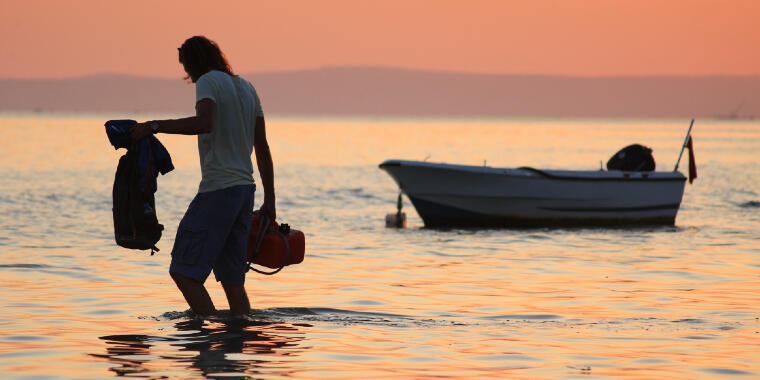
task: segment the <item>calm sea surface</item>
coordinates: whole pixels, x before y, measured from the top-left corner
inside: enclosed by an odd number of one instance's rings
[[[689,120],[667,121],[501,120],[270,118],[267,127],[275,162],[278,216],[307,235],[306,261],[271,277],[248,273],[246,286],[255,309],[249,320],[193,320],[167,272],[177,224],[196,191],[200,177],[195,137],[159,135],[173,157],[177,170],[159,178],[157,210],[166,230],[156,255],[118,248],[112,239],[111,188],[119,152],[110,147],[101,125],[108,119],[135,115],[5,115],[0,122],[0,379],[107,378],[117,376],[156,378],[642,378],[760,378],[760,122],[696,121],[693,134],[700,177],[686,189],[675,227],[499,230],[427,230],[407,200],[408,229],[385,229],[383,215],[394,211],[398,188],[376,165],[389,158],[510,167],[596,169],[621,147],[638,142],[653,148],[659,170],[673,170]],[[222,291],[212,278],[206,283],[218,308],[228,308]]]

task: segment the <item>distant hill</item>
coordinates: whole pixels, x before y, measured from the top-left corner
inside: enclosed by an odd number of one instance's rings
[[[760,76],[713,76],[697,77],[675,76],[637,77],[576,77],[525,75],[492,75],[425,71],[370,67],[336,67],[312,70],[259,73],[243,75],[254,83],[261,97],[266,113],[272,115],[361,115],[495,117],[718,117],[760,117]],[[108,74],[66,79],[44,80],[0,79],[0,110],[8,111],[182,112],[193,112],[194,87],[180,79],[165,79]]]

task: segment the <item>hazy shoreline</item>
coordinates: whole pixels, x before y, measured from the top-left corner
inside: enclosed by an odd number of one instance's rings
[[[579,77],[539,75],[493,75],[371,67],[332,67],[320,69],[242,74],[256,85],[267,115],[318,117],[360,116],[365,117],[542,118],[602,118],[665,119],[694,117],[733,120],[749,120],[760,115],[760,76],[647,76]],[[194,86],[180,78],[173,79],[114,74],[101,74],[76,78],[56,79],[0,79],[0,112],[153,113],[186,114],[194,100]]]

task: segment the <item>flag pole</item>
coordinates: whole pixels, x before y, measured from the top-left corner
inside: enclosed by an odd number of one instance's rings
[[[677,161],[675,165],[674,172],[678,170],[678,167],[684,151],[687,145],[694,122],[694,119],[692,119],[688,130]]]

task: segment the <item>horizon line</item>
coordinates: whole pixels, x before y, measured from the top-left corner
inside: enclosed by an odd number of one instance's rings
[[[239,73],[235,74],[245,77],[259,75],[283,74],[292,73],[314,72],[332,70],[349,70],[366,69],[438,74],[459,75],[478,77],[534,77],[580,79],[647,78],[713,78],[718,77],[727,78],[760,77],[760,73],[731,74],[721,73],[689,74],[660,73],[656,74],[630,74],[596,75],[553,74],[541,73],[488,73],[464,71],[446,70],[374,65],[327,65],[318,67],[284,70],[265,70]],[[35,81],[59,81],[83,79],[99,77],[126,77],[162,80],[182,80],[184,75],[180,73],[176,76],[164,76],[104,71],[90,74],[55,77],[0,77],[0,80]]]

